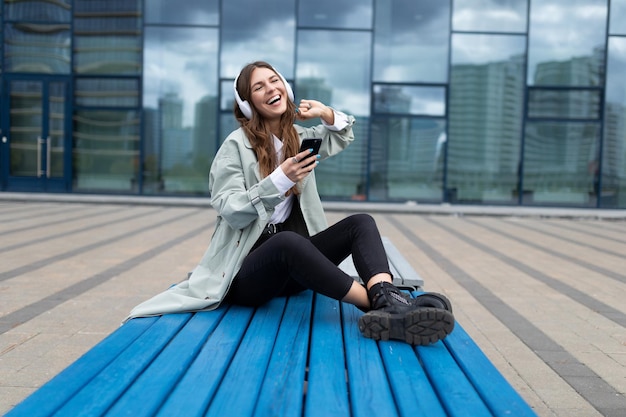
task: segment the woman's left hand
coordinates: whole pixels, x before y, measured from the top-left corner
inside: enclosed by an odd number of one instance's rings
[[[302,99],[298,106],[298,111],[295,117],[300,120],[307,120],[318,117],[328,124],[334,124],[334,114],[333,110],[329,107],[318,101],[314,100],[310,100]]]

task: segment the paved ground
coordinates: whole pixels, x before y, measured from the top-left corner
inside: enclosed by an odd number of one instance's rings
[[[456,318],[540,416],[585,417],[626,415],[626,211],[600,211],[470,208],[327,204],[330,223],[346,215],[349,209],[372,212],[383,234],[391,239],[425,280],[426,290],[444,292],[453,301]],[[118,327],[132,307],[186,276],[201,257],[210,238],[216,213],[200,200],[189,200],[184,204],[163,200],[130,200],[77,198],[61,200],[23,197],[0,193],[0,415],[6,412]]]

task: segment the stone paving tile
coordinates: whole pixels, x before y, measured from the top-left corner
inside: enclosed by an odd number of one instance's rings
[[[456,318],[496,366],[541,417],[626,416],[624,395],[626,388],[626,332],[622,320],[626,315],[626,281],[621,279],[626,248],[626,222],[611,211],[611,221],[602,221],[600,212],[586,218],[563,211],[563,217],[538,217],[536,211],[519,214],[477,213],[451,214],[447,208],[443,213],[388,211],[372,212],[383,234],[391,239],[425,281],[425,290],[443,292],[453,301]],[[201,257],[211,236],[215,212],[196,201],[190,206],[31,201],[0,201],[0,414],[3,414],[116,329],[132,307],[186,277]],[[350,212],[336,209],[326,213],[330,223],[335,222]]]

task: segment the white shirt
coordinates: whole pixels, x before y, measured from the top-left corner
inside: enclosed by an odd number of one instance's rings
[[[290,194],[284,201],[277,205],[268,223],[282,223],[287,219],[293,206],[293,201],[294,195]],[[280,165],[270,174],[270,178],[278,190],[283,194],[296,184],[285,175]],[[322,118],[322,124],[328,129],[332,131],[339,131],[345,128],[348,124],[348,119],[344,114],[333,109],[334,115],[334,125],[327,124]],[[277,161],[282,161],[283,157],[282,153],[283,143],[280,139],[273,135],[274,145],[277,157]]]

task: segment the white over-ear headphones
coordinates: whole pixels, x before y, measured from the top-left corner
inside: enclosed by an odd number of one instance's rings
[[[237,88],[237,83],[239,76],[237,76],[234,81],[233,87],[235,99],[237,103],[239,108],[247,119],[252,119],[252,110],[250,105],[248,101],[241,98],[238,93]],[[293,102],[295,101],[293,91],[290,85],[282,75],[278,71],[274,70],[284,83],[287,94],[290,100]]]

